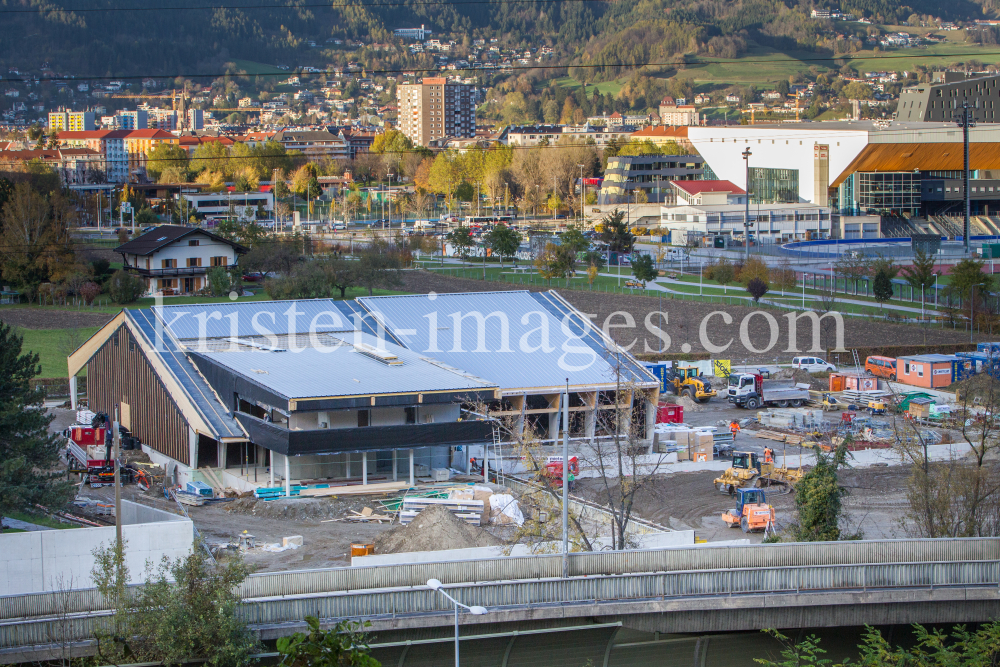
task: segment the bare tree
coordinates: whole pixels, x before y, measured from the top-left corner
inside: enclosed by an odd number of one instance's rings
[[[598,393],[598,403],[595,415],[595,438],[589,454],[585,459],[586,463],[599,472],[598,480],[602,487],[599,498],[611,511],[611,549],[620,550],[635,546],[630,529],[636,495],[653,482],[657,474],[666,469],[666,454],[651,453],[646,436],[646,418],[647,390],[639,386],[628,372],[619,358],[615,366],[615,391]]]

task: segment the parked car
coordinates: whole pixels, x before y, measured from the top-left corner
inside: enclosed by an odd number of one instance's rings
[[[792,367],[803,369],[811,373],[816,372],[837,371],[837,367],[821,358],[815,357],[795,357],[792,361]]]

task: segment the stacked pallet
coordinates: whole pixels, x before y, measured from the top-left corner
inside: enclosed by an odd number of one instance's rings
[[[424,509],[432,505],[438,505],[447,509],[458,518],[471,525],[481,526],[485,505],[483,500],[437,498],[418,497],[412,498],[408,497],[403,500],[402,507],[399,512],[399,523],[405,525],[409,523]]]

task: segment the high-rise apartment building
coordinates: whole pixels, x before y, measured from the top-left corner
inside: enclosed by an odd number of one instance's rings
[[[398,129],[417,145],[428,146],[430,142],[448,137],[463,138],[474,138],[476,129],[475,110],[472,85],[451,82],[443,77],[424,78],[420,84],[403,84],[397,86],[398,108]]]
[[[127,130],[140,130],[149,129],[148,114],[146,110],[138,109],[134,111],[120,111],[117,115],[119,128]]]
[[[187,130],[204,130],[204,111],[200,109],[187,109]]]
[[[54,132],[67,131],[92,131],[96,129],[96,114],[92,111],[87,111],[77,112],[61,109],[58,111],[48,113],[48,120],[49,130]]]

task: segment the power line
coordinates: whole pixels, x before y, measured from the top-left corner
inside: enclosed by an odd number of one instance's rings
[[[415,0],[407,2],[388,2],[376,1],[363,3],[356,2],[304,3],[292,5],[257,4],[253,5],[204,5],[182,6],[122,7],[41,8],[0,10],[0,14],[36,14],[55,11],[81,13],[116,12],[179,11],[224,9],[229,10],[296,10],[306,8],[321,8],[328,9],[351,8],[412,7],[416,6],[521,4],[542,5],[550,5],[562,3],[581,4],[612,4],[612,0]]]
[[[738,64],[809,63],[846,61],[878,61],[914,58],[913,54],[900,54],[873,56],[844,54],[811,58],[706,59],[687,60],[680,56],[676,60],[665,62],[640,62],[630,63],[527,65],[486,68],[467,68],[443,71],[436,67],[409,67],[398,69],[372,69],[356,66],[340,68],[297,72],[297,75],[363,74],[367,76],[381,76],[423,73],[439,74],[489,72],[502,74],[506,72],[517,71],[567,69],[587,70],[616,68],[631,69],[643,67],[690,67],[713,64]],[[200,74],[150,74],[111,76],[50,77],[46,81],[69,81],[138,80],[148,78],[200,78],[289,76],[290,72],[256,74],[231,72]],[[926,58],[954,58],[1000,56],[1000,51],[977,51],[927,55]],[[35,79],[28,77],[6,79],[14,82],[33,83]],[[585,85],[596,88],[596,82]]]

